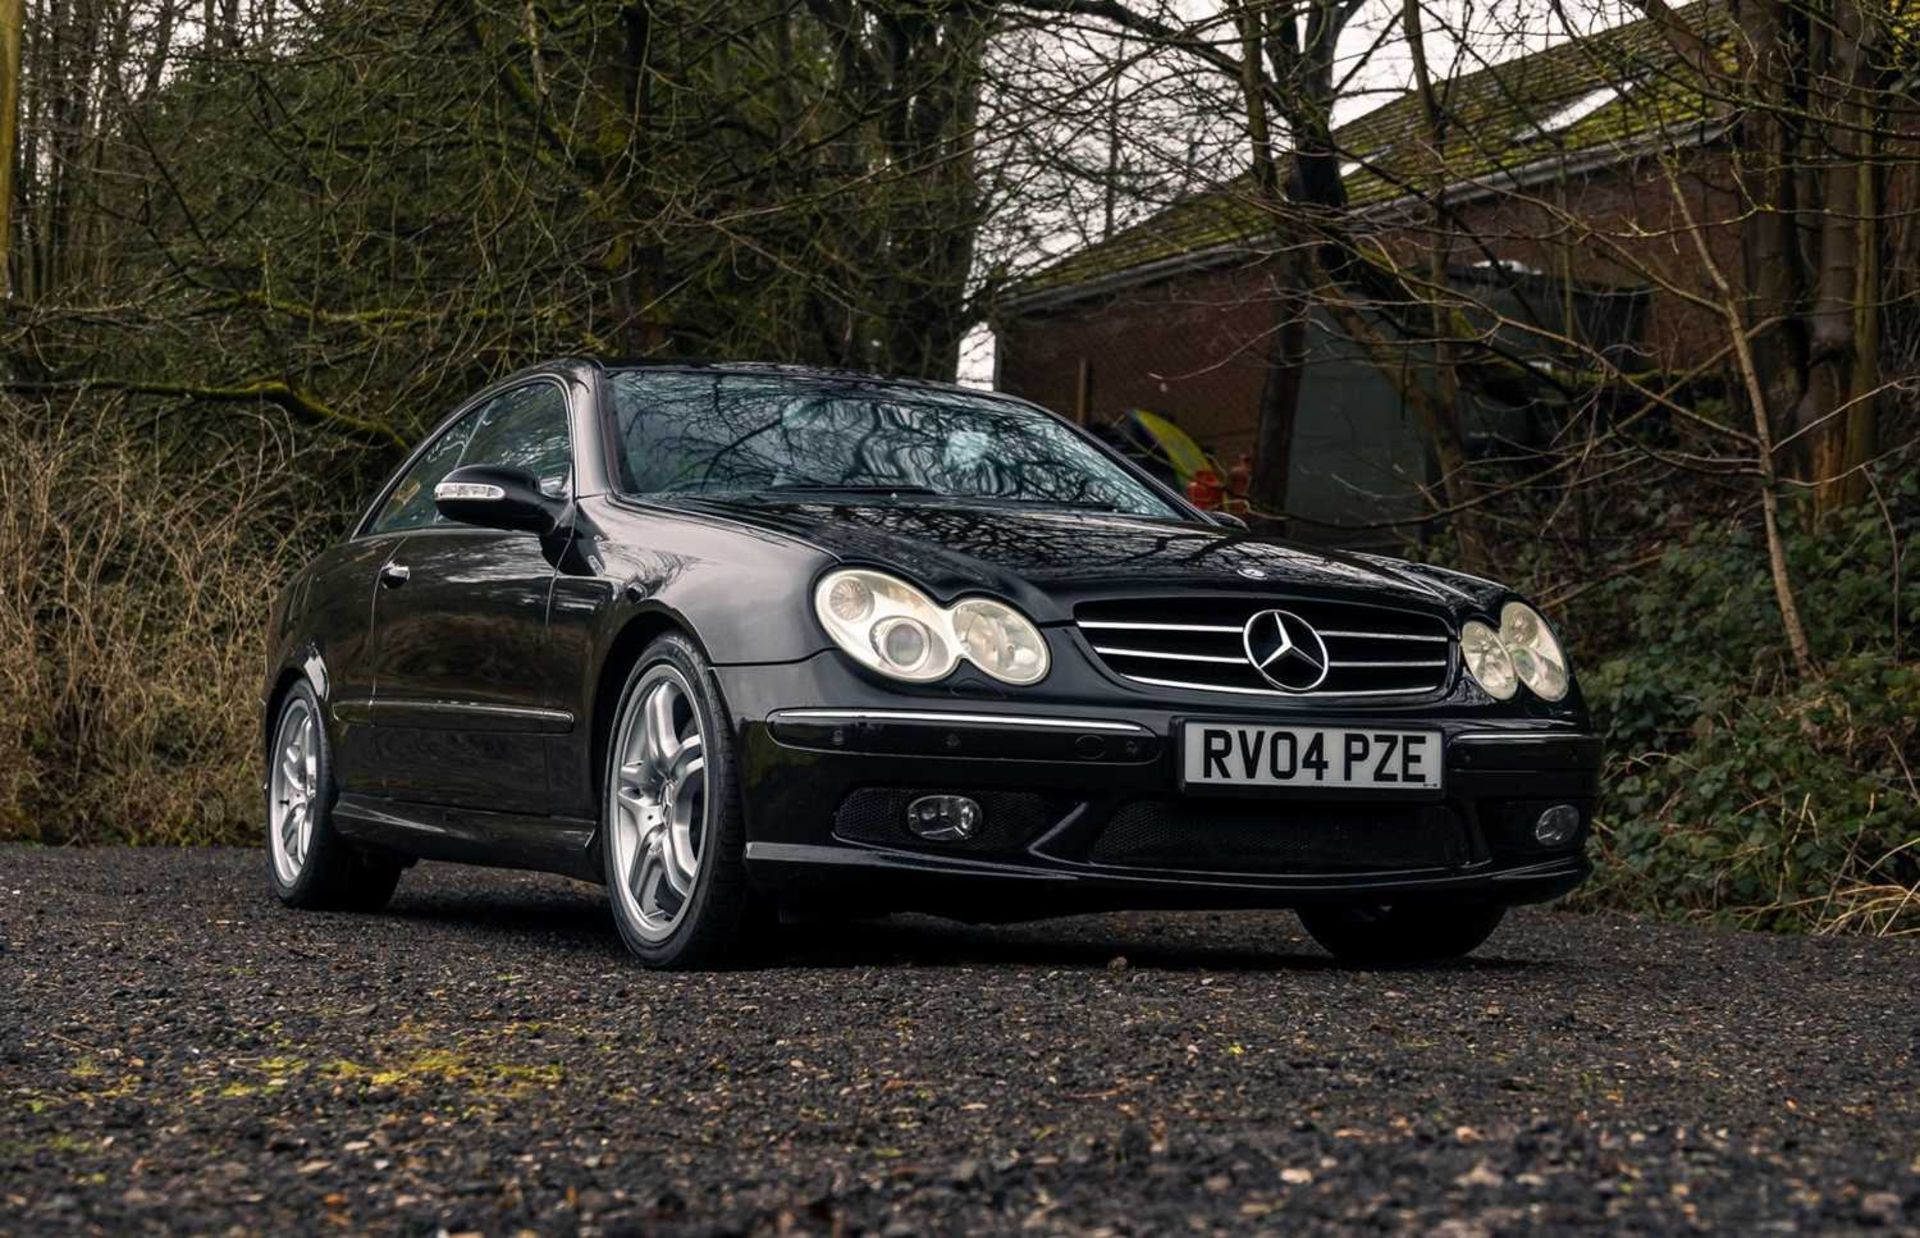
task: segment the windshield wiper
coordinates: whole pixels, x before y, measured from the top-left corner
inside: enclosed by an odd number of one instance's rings
[[[1112,503],[1096,500],[1078,500],[1039,498],[1026,498],[1004,495],[947,495],[947,499],[955,504],[1003,507],[1022,507],[1036,510],[1065,511],[1120,512],[1121,508]]]
[[[824,493],[866,495],[875,494],[896,494],[920,496],[942,496],[943,492],[924,485],[905,483],[851,483],[800,481],[769,484],[758,489],[765,493]]]

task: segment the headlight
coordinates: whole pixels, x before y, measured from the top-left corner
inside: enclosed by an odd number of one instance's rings
[[[1475,680],[1489,695],[1498,700],[1507,700],[1515,695],[1519,682],[1514,662],[1506,645],[1492,628],[1477,620],[1468,620],[1461,628],[1461,652],[1469,672]]]
[[[831,573],[820,581],[814,596],[816,614],[836,644],[862,664],[885,675],[910,682],[930,682],[946,676],[963,656],[993,678],[1019,685],[1035,683],[1048,673],[1050,662],[1046,640],[1032,622],[1011,607],[990,599],[968,598],[946,611],[905,581],[874,571],[851,569]]]
[[[815,592],[815,610],[834,642],[863,665],[893,677],[912,682],[932,682],[950,673],[957,659],[954,649],[941,635],[948,627],[945,614],[918,590],[898,579],[870,571],[841,571],[822,579]]]
[[[965,656],[989,675],[1006,682],[1021,685],[1037,682],[1047,674],[1049,667],[1048,647],[1041,633],[1026,617],[1007,605],[988,599],[968,599],[956,605],[951,612],[952,629]]]
[[[1501,609],[1499,638],[1508,651],[1513,670],[1520,681],[1546,701],[1560,701],[1568,691],[1569,681],[1564,654],[1545,620],[1533,609],[1519,602],[1509,602]]]

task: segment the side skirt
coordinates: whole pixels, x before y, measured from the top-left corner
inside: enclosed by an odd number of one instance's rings
[[[590,881],[600,882],[595,841],[597,826],[593,821],[502,813],[409,802],[357,794],[342,794],[333,807],[333,821],[340,833],[356,841],[424,859],[551,872]]]

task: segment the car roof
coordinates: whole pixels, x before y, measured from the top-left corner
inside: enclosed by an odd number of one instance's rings
[[[764,375],[874,383],[1008,399],[1004,393],[928,379],[884,375],[850,368],[775,362],[662,357],[606,358],[587,356],[569,356],[552,359],[523,368],[510,377],[515,378],[544,373],[559,373],[580,376],[585,371],[611,372],[644,369],[706,371],[723,374]]]

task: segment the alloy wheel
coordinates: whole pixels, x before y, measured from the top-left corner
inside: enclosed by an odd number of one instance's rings
[[[660,663],[648,669],[631,692],[614,732],[609,799],[614,871],[607,875],[633,929],[646,941],[661,941],[673,933],[691,904],[707,835],[706,761],[701,715],[690,684],[672,664]]]
[[[283,713],[276,739],[270,790],[270,844],[275,870],[282,884],[290,887],[298,881],[312,843],[318,795],[319,755],[318,719],[308,701],[296,697]]]

